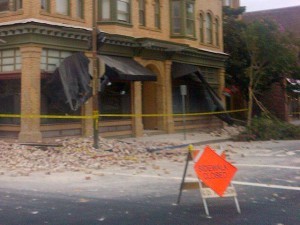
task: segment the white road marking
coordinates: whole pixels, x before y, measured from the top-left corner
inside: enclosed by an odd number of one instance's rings
[[[233,164],[234,166],[239,167],[253,167],[268,168],[276,168],[285,169],[300,170],[300,167],[288,166],[271,165],[266,165],[250,164]]]
[[[288,190],[293,190],[300,191],[300,187],[288,186],[276,185],[266,184],[258,183],[246,182],[236,181],[232,181],[232,184],[239,185],[250,186],[259,187],[263,187],[279,189]]]
[[[230,183],[237,185],[249,186],[258,187],[272,188],[276,189],[289,190],[293,190],[300,191],[300,187],[292,186],[275,185],[271,184],[255,183],[251,182],[233,181]],[[103,172],[103,174],[119,176],[138,177],[147,178],[162,179],[167,180],[165,179],[172,180],[182,180],[182,177],[169,177],[153,175],[143,174],[131,174],[119,173],[107,172]],[[197,178],[187,177],[184,179],[187,181],[198,181],[198,179]]]

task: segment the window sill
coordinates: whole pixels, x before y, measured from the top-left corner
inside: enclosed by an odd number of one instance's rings
[[[141,29],[155,32],[161,32],[161,29],[157,28],[152,28],[141,25],[139,25],[139,29]]]
[[[117,21],[99,21],[96,23],[103,25],[114,25],[128,27],[132,27],[134,26],[130,23],[123,22]]]
[[[175,35],[173,34],[169,37],[175,39],[175,38],[186,39],[193,40],[193,41],[197,40],[197,38],[193,36],[179,35]]]
[[[68,15],[65,15],[57,13],[52,14],[52,13],[46,11],[41,9],[40,11],[40,15],[48,16],[58,18],[70,20],[83,23],[85,22],[85,19],[72,17]]]

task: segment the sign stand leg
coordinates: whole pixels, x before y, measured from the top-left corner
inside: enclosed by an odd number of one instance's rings
[[[199,184],[200,192],[202,199],[206,215],[209,216],[209,211],[207,202],[205,197],[203,196],[202,195],[202,191],[201,191],[203,187],[202,184],[202,183],[199,179]]]
[[[234,200],[236,205],[237,211],[240,215],[241,213],[241,211],[237,197],[238,196],[234,196]],[[232,183],[231,186],[232,187],[233,187]]]
[[[188,165],[190,157],[190,152],[188,152],[186,160],[185,168],[184,171],[181,184],[180,187],[179,196],[178,194],[177,204],[181,203],[180,202],[181,197],[184,183],[186,174],[187,172]]]

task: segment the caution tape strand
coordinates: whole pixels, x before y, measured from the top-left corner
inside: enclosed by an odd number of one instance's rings
[[[225,114],[241,112],[247,111],[249,109],[240,109],[238,110],[230,110],[214,112],[206,112],[196,113],[176,114],[101,114],[95,113],[92,115],[88,116],[62,115],[39,115],[19,114],[0,114],[0,118],[30,118],[51,119],[97,119],[100,117],[166,117],[175,116],[173,117],[182,116],[199,116],[212,115]]]

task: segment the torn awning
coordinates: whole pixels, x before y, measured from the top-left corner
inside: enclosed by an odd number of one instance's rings
[[[155,74],[131,58],[127,57],[111,56],[107,56],[101,55],[99,60],[103,60],[106,65],[107,66],[112,70],[112,74],[107,72],[104,74],[108,76],[110,80],[114,80],[135,81],[156,81],[157,79]]]
[[[42,89],[43,93],[50,99],[51,103],[56,106],[59,110],[66,113],[71,110],[76,112],[92,95],[92,88],[90,87],[91,77],[88,70],[89,60],[81,51],[72,55],[64,59],[59,66],[50,77],[46,79],[46,82]]]
[[[218,112],[225,111],[225,108],[221,100],[217,94],[204,78],[204,76],[198,67],[190,64],[176,63],[175,61],[172,65],[172,76],[174,79],[179,78],[185,77],[186,76],[190,78],[190,79],[194,81],[202,84],[204,89],[205,99],[208,105],[209,110],[212,112]],[[233,122],[232,118],[226,113],[227,114],[217,114],[216,116],[225,122],[231,125]]]

